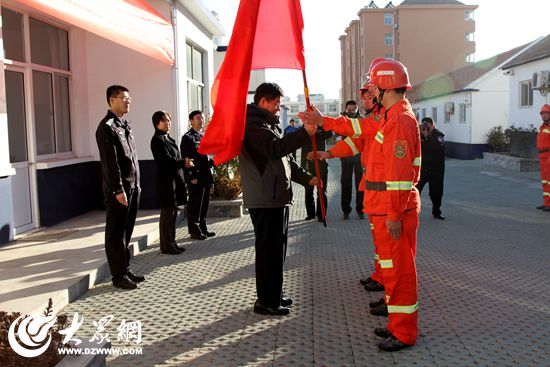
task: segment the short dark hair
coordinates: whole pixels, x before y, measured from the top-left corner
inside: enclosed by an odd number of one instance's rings
[[[347,107],[349,105],[357,105],[357,102],[354,100],[349,100],[345,103],[345,107]]]
[[[197,115],[202,115],[203,113],[203,112],[199,110],[196,110],[192,111],[189,115],[189,120],[193,120],[193,118]]]
[[[290,122],[294,122],[296,121],[292,118],[288,121]]]
[[[254,99],[254,104],[258,105],[262,98],[266,98],[267,101],[271,101],[278,97],[282,97],[284,95],[283,91],[278,84],[270,82],[261,83],[257,88],[255,92]]]
[[[153,114],[152,118],[152,122],[154,127],[157,127],[161,121],[167,117],[168,118],[171,120],[172,118],[171,114],[169,112],[163,111],[157,111]]]
[[[393,90],[397,91],[395,92],[401,95],[404,95],[407,89],[406,87],[399,87],[401,88],[396,88]]]
[[[128,88],[125,87],[120,85],[112,85],[108,87],[106,91],[106,96],[108,105],[110,106],[110,98],[118,96],[121,92],[129,92]]]
[[[433,125],[434,123],[433,119],[430,117],[425,117],[423,118],[422,118],[421,122],[424,124],[428,124]]]

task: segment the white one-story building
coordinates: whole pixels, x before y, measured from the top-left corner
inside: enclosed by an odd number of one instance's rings
[[[531,47],[521,54],[505,63],[502,67],[502,71],[509,77],[510,99],[509,103],[510,107],[510,124],[516,127],[526,128],[537,127],[542,123],[539,112],[542,105],[550,103],[549,95],[550,91],[550,35],[549,35],[535,42]]]
[[[508,77],[503,74],[499,67],[530,47],[533,43],[521,46],[482,61],[477,62],[446,74],[435,77],[413,86],[412,90],[407,94],[419,121],[424,117],[432,117],[441,131],[445,134],[446,146],[446,155],[453,158],[468,159],[481,158],[483,152],[488,151],[487,135],[491,128],[500,125],[504,127],[509,125],[509,120],[510,89]]]
[[[139,161],[142,174],[142,208],[156,208],[154,189],[155,166],[149,146],[153,131],[151,116],[157,110],[168,110],[174,117],[172,135],[178,140],[188,128],[188,111],[198,109],[209,113],[209,91],[214,78],[213,60],[216,46],[214,40],[225,32],[214,15],[198,0],[115,0],[93,1],[51,0],[47,2],[35,0],[1,0],[1,33],[3,54],[1,58],[0,89],[0,244],[8,242],[17,234],[37,227],[52,225],[102,206],[101,172],[94,131],[108,109],[105,92],[108,85],[119,84],[128,87],[133,100],[128,115],[137,141]]]

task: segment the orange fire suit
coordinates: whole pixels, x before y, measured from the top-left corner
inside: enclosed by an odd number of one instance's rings
[[[385,288],[389,317],[388,330],[401,342],[411,345],[415,345],[418,332],[418,319],[417,278],[415,262],[416,244],[416,236],[419,222],[420,198],[415,186],[420,177],[421,147],[418,125],[408,101],[402,100],[391,107],[387,112],[369,152],[366,171],[364,209],[372,220],[374,240],[378,247],[379,259]],[[356,121],[349,126],[356,136],[371,135],[373,126],[367,122]],[[390,235],[386,226],[386,220],[401,222],[402,232],[399,240],[394,240]],[[331,129],[331,125],[325,118],[324,129]],[[349,135],[338,131],[332,129],[342,135]]]
[[[344,139],[337,142],[329,151],[333,157],[348,157],[361,153],[361,163],[363,167],[367,167],[367,161],[370,147],[374,139],[375,134],[378,129],[379,121],[383,115],[383,110],[375,109],[363,119],[356,119],[360,121],[363,120],[362,125],[369,124],[368,130],[371,131],[371,135],[362,134],[358,137],[351,137],[349,136]],[[383,285],[383,281],[379,260],[379,256],[376,242],[372,241],[375,249],[374,256],[374,270],[369,277]],[[341,132],[342,130],[341,124],[329,122],[329,126]],[[363,174],[358,190],[364,191],[365,187],[364,181],[366,176]],[[370,228],[372,234],[373,228],[372,219],[369,216]],[[347,125],[353,127],[353,123],[350,118]],[[344,129],[348,134],[353,132]]]
[[[537,136],[537,141],[536,146],[539,154],[540,168],[541,177],[543,194],[543,206],[550,207],[550,123],[544,123],[539,127],[539,132]]]

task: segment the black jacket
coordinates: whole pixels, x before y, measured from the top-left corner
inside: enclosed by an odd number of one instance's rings
[[[213,159],[206,155],[200,154],[197,150],[203,135],[192,128],[184,135],[183,134],[180,146],[181,150],[181,156],[184,158],[189,158],[193,159],[194,167],[190,168],[184,168],[185,179],[188,184],[194,179],[198,179],[198,185],[211,185],[213,182],[212,168],[214,165]]]
[[[444,133],[435,128],[425,137],[421,135],[422,163],[422,169],[434,170],[443,169],[445,162],[445,146]]]
[[[129,121],[121,121],[113,112],[109,110],[104,118],[100,122],[96,131],[96,140],[100,155],[103,180],[103,187],[104,191],[115,195],[132,188],[139,187],[139,164],[136,149],[135,141]]]
[[[291,158],[290,154],[310,140],[309,136],[303,128],[282,137],[277,117],[270,112],[250,103],[247,107],[246,123],[242,148],[239,157],[241,181],[243,188],[243,200],[246,208],[279,208],[292,204],[292,195],[291,180],[306,186],[313,177],[305,171]]]
[[[181,156],[176,141],[165,132],[156,129],[150,145],[151,149],[156,165],[156,183],[157,199],[159,207],[164,208],[170,208],[187,203],[187,190],[185,185],[183,173],[184,161]]]
[[[335,134],[331,131],[326,131],[320,128],[319,128],[315,134],[316,144],[317,151],[326,151],[326,145],[325,140],[329,138]],[[307,154],[313,150],[311,138],[302,146],[301,153],[301,166],[305,168],[308,167]],[[324,160],[320,160],[319,163],[320,169],[328,169],[328,163]],[[313,162],[312,160],[308,162]]]

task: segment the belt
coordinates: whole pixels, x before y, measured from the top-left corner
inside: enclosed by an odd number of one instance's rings
[[[387,186],[386,182],[373,182],[366,180],[365,181],[365,186],[366,190],[377,191],[385,191],[387,190]]]
[[[538,153],[540,154],[548,152],[550,152],[550,149],[541,149],[543,150],[539,150]]]

